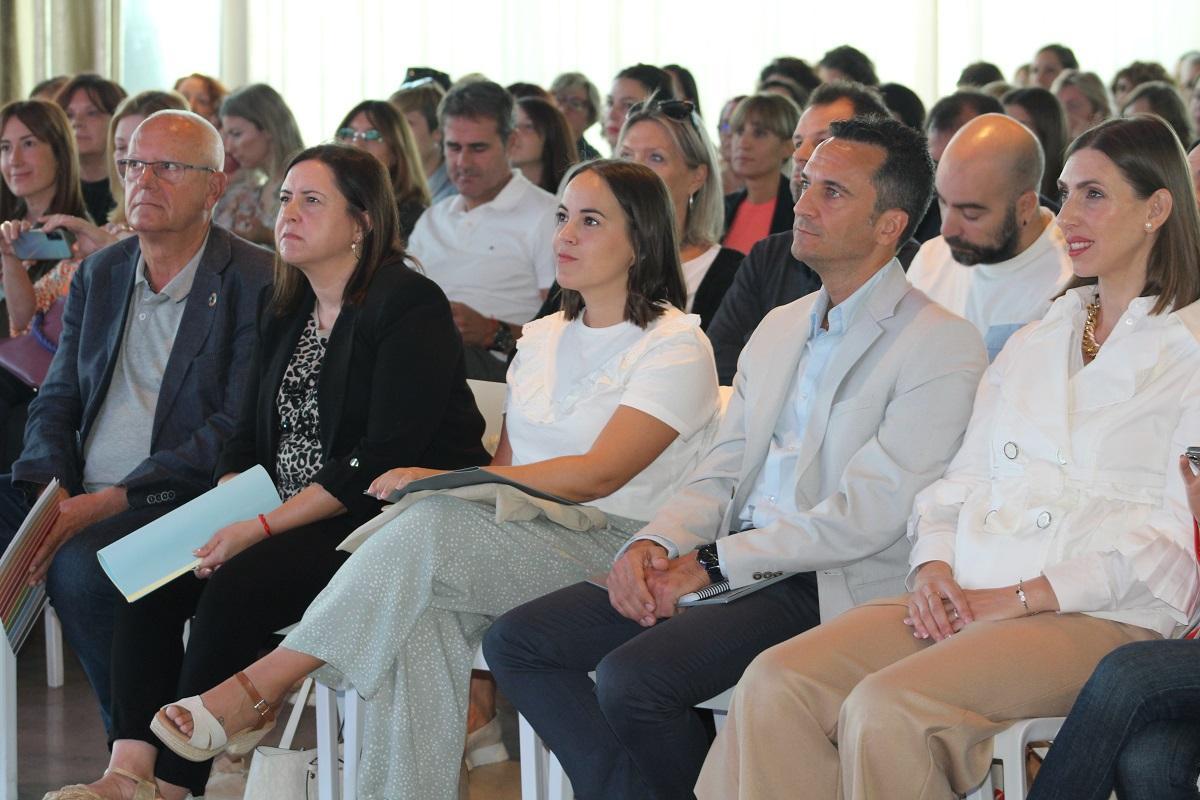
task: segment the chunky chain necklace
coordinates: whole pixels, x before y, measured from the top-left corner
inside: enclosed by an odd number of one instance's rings
[[[1087,308],[1087,314],[1082,337],[1082,351],[1085,361],[1092,361],[1098,353],[1100,345],[1095,338],[1095,330],[1100,309],[1100,300],[1098,294],[1096,298]]]

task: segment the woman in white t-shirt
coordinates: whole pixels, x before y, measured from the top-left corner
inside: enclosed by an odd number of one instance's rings
[[[277,650],[208,692],[158,712],[165,744],[185,757],[209,757],[231,742],[243,750],[273,713],[253,709],[262,697],[273,707],[297,679],[319,668],[322,681],[355,689],[368,700],[359,798],[426,798],[455,796],[465,735],[471,667],[484,632],[496,616],[538,596],[606,571],[620,546],[692,470],[719,410],[713,353],[696,317],[677,310],[685,302],[671,202],[663,182],[646,167],[622,161],[595,161],[582,166],[564,189],[554,246],[564,310],[527,326],[510,371],[505,425],[491,471],[540,491],[586,505],[586,515],[604,519],[586,530],[574,530],[531,507],[501,523],[502,505],[438,494],[415,501],[359,547]],[[378,477],[369,490],[380,497],[438,470],[399,468]]]

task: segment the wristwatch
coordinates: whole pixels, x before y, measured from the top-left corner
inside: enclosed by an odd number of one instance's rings
[[[492,342],[489,349],[506,354],[511,353],[515,348],[515,344],[516,340],[513,334],[512,328],[505,322],[496,320],[498,326]]]
[[[710,582],[714,584],[725,580],[724,576],[721,569],[717,547],[716,543],[711,543],[700,547],[695,551],[698,563],[704,568],[708,575]]]

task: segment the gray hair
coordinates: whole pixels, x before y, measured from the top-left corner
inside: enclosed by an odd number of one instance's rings
[[[599,119],[599,112],[601,105],[601,99],[597,87],[583,74],[579,72],[567,72],[556,76],[549,89],[551,94],[556,96],[560,93],[576,89],[582,90],[586,94],[589,105],[587,120],[589,127]]]

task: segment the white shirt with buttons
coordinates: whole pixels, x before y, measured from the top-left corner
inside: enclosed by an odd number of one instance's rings
[[[437,202],[421,215],[408,242],[408,251],[418,259],[426,275],[439,285],[450,301],[464,303],[485,316],[521,325],[534,317],[543,302],[540,290],[548,289],[555,279],[555,261],[552,248],[557,202],[554,196],[529,182],[517,169],[495,199],[467,211],[463,197],[456,195]]]
[[[1200,587],[1192,524],[1177,460],[1188,446],[1200,443],[1200,302],[1168,314],[1150,314],[1156,297],[1135,298],[1091,363],[1084,367],[1081,349],[1082,329],[1095,287],[1072,290],[1056,301],[1042,321],[1030,324],[1014,335],[982,379],[963,445],[943,477],[918,495],[909,525],[913,568],[932,560],[947,561],[963,588],[995,588],[1046,575],[1064,612],[1080,612],[1145,627],[1167,636],[1195,612]]]

